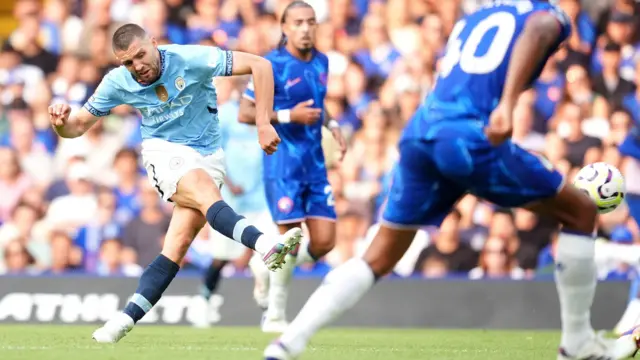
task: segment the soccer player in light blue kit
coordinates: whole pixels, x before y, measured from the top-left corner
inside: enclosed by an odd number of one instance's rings
[[[282,141],[279,152],[264,158],[264,171],[265,193],[273,219],[283,234],[305,223],[309,231],[309,241],[303,240],[298,251],[291,254],[282,270],[270,274],[268,307],[263,317],[262,328],[264,332],[283,332],[287,325],[285,310],[291,273],[296,264],[315,262],[333,249],[336,235],[334,201],[332,190],[328,181],[326,165],[322,144],[322,134],[323,126],[330,129],[341,150],[343,156],[346,147],[336,120],[332,121],[323,108],[327,91],[328,57],[314,47],[317,24],[315,12],[309,4],[303,1],[293,1],[284,9],[281,19],[283,34],[279,47],[266,55],[272,66],[274,74],[274,107],[270,117]],[[255,83],[249,83],[240,105],[240,120],[245,123],[255,123]]]
[[[331,272],[280,338],[267,347],[264,354],[267,360],[296,359],[305,349],[312,335],[355,304],[379,279],[390,272],[409,247],[417,229],[423,226],[439,226],[456,203],[465,193],[469,192],[503,207],[523,207],[553,216],[564,226],[558,240],[556,275],[561,310],[562,336],[558,359],[612,359],[625,358],[635,351],[636,345],[602,338],[596,335],[590,323],[590,311],[596,287],[593,234],[596,224],[597,208],[590,198],[563,180],[563,176],[544,160],[522,149],[510,141],[513,111],[519,96],[538,76],[546,61],[571,33],[570,21],[562,11],[546,1],[504,0],[490,3],[458,21],[452,32],[435,87],[405,129],[399,143],[400,159],[393,175],[393,181],[379,231],[363,258],[354,258]]]
[[[258,135],[260,146],[268,154],[274,153],[280,140],[270,123],[269,114],[273,104],[273,76],[268,61],[247,53],[224,51],[215,47],[187,45],[160,46],[137,25],[128,24],[121,27],[114,33],[112,42],[114,53],[122,65],[106,75],[94,94],[79,111],[72,113],[67,104],[55,104],[48,109],[54,130],[63,138],[74,138],[82,135],[97,121],[118,105],[127,104],[142,112],[142,158],[150,180],[162,198],[175,204],[170,224],[161,253],[145,270],[140,279],[138,288],[124,309],[92,334],[97,342],[115,343],[126,335],[133,327],[157,302],[179,270],[179,265],[195,236],[207,222],[220,233],[260,253],[268,269],[275,270],[281,267],[285,257],[300,242],[301,228],[294,229],[277,239],[265,236],[243,217],[238,215],[223,201],[220,192],[224,176],[224,155],[221,148],[215,89],[212,82],[213,77],[252,74],[256,84]]]

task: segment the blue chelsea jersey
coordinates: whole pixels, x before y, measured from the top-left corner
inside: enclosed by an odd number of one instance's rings
[[[462,18],[455,25],[450,36],[435,86],[404,131],[403,138],[428,138],[438,131],[428,125],[440,121],[463,121],[483,126],[487,123],[490,115],[501,99],[514,46],[525,26],[527,19],[541,12],[549,13],[556,17],[561,30],[555,46],[547,55],[547,60],[569,36],[571,31],[570,19],[559,8],[546,2],[519,0],[499,0],[484,6],[476,12]],[[537,79],[546,61],[539,66],[530,83]]]
[[[212,78],[218,76],[231,76],[233,64],[233,53],[215,47],[192,45],[167,45],[158,47],[161,61],[161,74],[158,80],[148,85],[139,84],[125,67],[121,66],[111,71],[105,76],[93,95],[83,107],[96,116],[107,116],[112,108],[122,104],[127,104],[139,110],[142,115],[141,133],[143,139],[159,138],[170,142],[189,146],[204,155],[212,154],[220,145],[220,133],[217,111],[217,97]]]
[[[322,136],[321,129],[323,125],[324,112],[315,124],[305,125],[290,123],[273,125],[282,141],[275,153],[264,158],[264,175],[266,179],[284,178],[302,181],[313,181],[327,178],[323,151],[321,146]],[[312,99],[314,108],[324,109],[324,102],[327,91],[328,59],[325,54],[314,50],[313,58],[308,63],[293,56],[284,48],[278,48],[265,56],[271,62],[274,75],[274,110],[292,109],[296,104]],[[253,84],[250,82],[244,94],[245,98],[253,101],[255,96]]]

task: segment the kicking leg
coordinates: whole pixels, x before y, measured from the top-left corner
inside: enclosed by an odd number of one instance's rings
[[[416,230],[405,230],[393,229],[382,225],[378,233],[363,258],[353,258],[330,272],[319,287],[311,296],[295,319],[276,342],[267,347],[264,354],[267,360],[280,360],[289,359],[302,353],[313,335],[320,329],[333,321],[341,314],[356,304],[373,285],[377,279],[389,273],[406,252],[415,236]]]
[[[265,263],[270,270],[275,270],[281,267],[287,254],[298,244],[301,238],[301,229],[296,228],[277,238],[264,236],[256,227],[248,223],[246,219],[238,214],[222,200],[219,190],[209,175],[203,169],[196,169],[190,171],[182,177],[177,186],[177,193],[172,197],[173,201],[184,206],[199,210],[205,215],[208,222],[213,228],[223,235],[240,243],[251,249],[255,250],[262,255]]]
[[[170,224],[161,253],[145,270],[140,278],[138,288],[123,311],[110,320],[102,327],[94,332],[93,337],[97,342],[113,343],[117,342],[131,330],[136,322],[140,320],[159,300],[164,292],[180,269],[179,265],[196,235],[205,223],[204,216],[195,210],[177,205],[174,209]]]

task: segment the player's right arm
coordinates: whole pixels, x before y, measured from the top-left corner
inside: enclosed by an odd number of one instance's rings
[[[71,114],[71,107],[67,104],[54,104],[49,107],[50,120],[54,130],[60,137],[67,138],[75,138],[81,136],[93,126],[93,125],[100,119],[83,108]]]
[[[117,91],[108,85],[108,81],[106,77],[82,108],[77,111],[73,112],[68,104],[57,104],[51,105],[48,109],[52,126],[55,132],[60,136],[64,138],[75,138],[81,136],[91,128],[100,118],[109,114],[111,109],[122,103],[117,96]]]
[[[512,115],[519,96],[529,84],[536,72],[549,55],[570,33],[570,27],[567,17],[554,11],[537,12],[529,17],[522,33],[519,37],[514,46],[511,57],[502,96],[499,104],[492,114],[486,133],[491,143],[500,144],[512,135]]]

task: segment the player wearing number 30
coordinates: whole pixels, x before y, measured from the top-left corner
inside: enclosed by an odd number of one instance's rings
[[[119,28],[113,35],[113,50],[122,65],[106,75],[94,94],[79,112],[71,114],[69,106],[61,104],[51,106],[49,110],[52,126],[61,137],[70,138],[81,136],[101,117],[108,115],[111,109],[122,104],[130,105],[142,112],[142,158],[150,180],[162,198],[175,204],[171,221],[161,253],[145,270],[140,279],[138,288],[122,313],[118,313],[103,326],[94,332],[93,337],[97,342],[117,342],[155,305],[178,271],[181,262],[195,236],[207,221],[218,232],[260,253],[269,269],[274,270],[281,267],[285,256],[300,242],[301,228],[294,229],[279,238],[268,238],[231,209],[221,198],[220,191],[225,173],[218,123],[216,93],[212,83],[212,77],[252,74],[256,83],[257,117],[259,142],[266,153],[270,154],[276,151],[280,140],[270,123],[269,115],[273,102],[273,78],[270,65],[265,59],[245,53],[225,51],[215,47],[170,45],[161,47],[137,25],[128,24]]]
[[[503,0],[492,2],[458,21],[452,32],[435,87],[405,129],[399,144],[400,160],[394,172],[392,185],[379,231],[362,258],[356,258],[331,271],[281,337],[265,349],[266,360],[296,359],[304,350],[313,334],[356,303],[381,277],[390,272],[409,247],[418,229],[423,226],[439,226],[458,200],[468,192],[504,207],[524,207],[554,216],[563,227],[558,239],[556,277],[561,309],[562,335],[558,359],[592,359],[609,360],[625,358],[633,353],[636,347],[622,341],[609,340],[596,335],[590,323],[590,312],[596,285],[593,230],[596,224],[597,208],[590,198],[572,186],[564,183],[562,175],[536,157],[511,142],[512,114],[519,95],[536,79],[547,60],[570,35],[571,27],[569,19],[560,9],[545,1]]]

